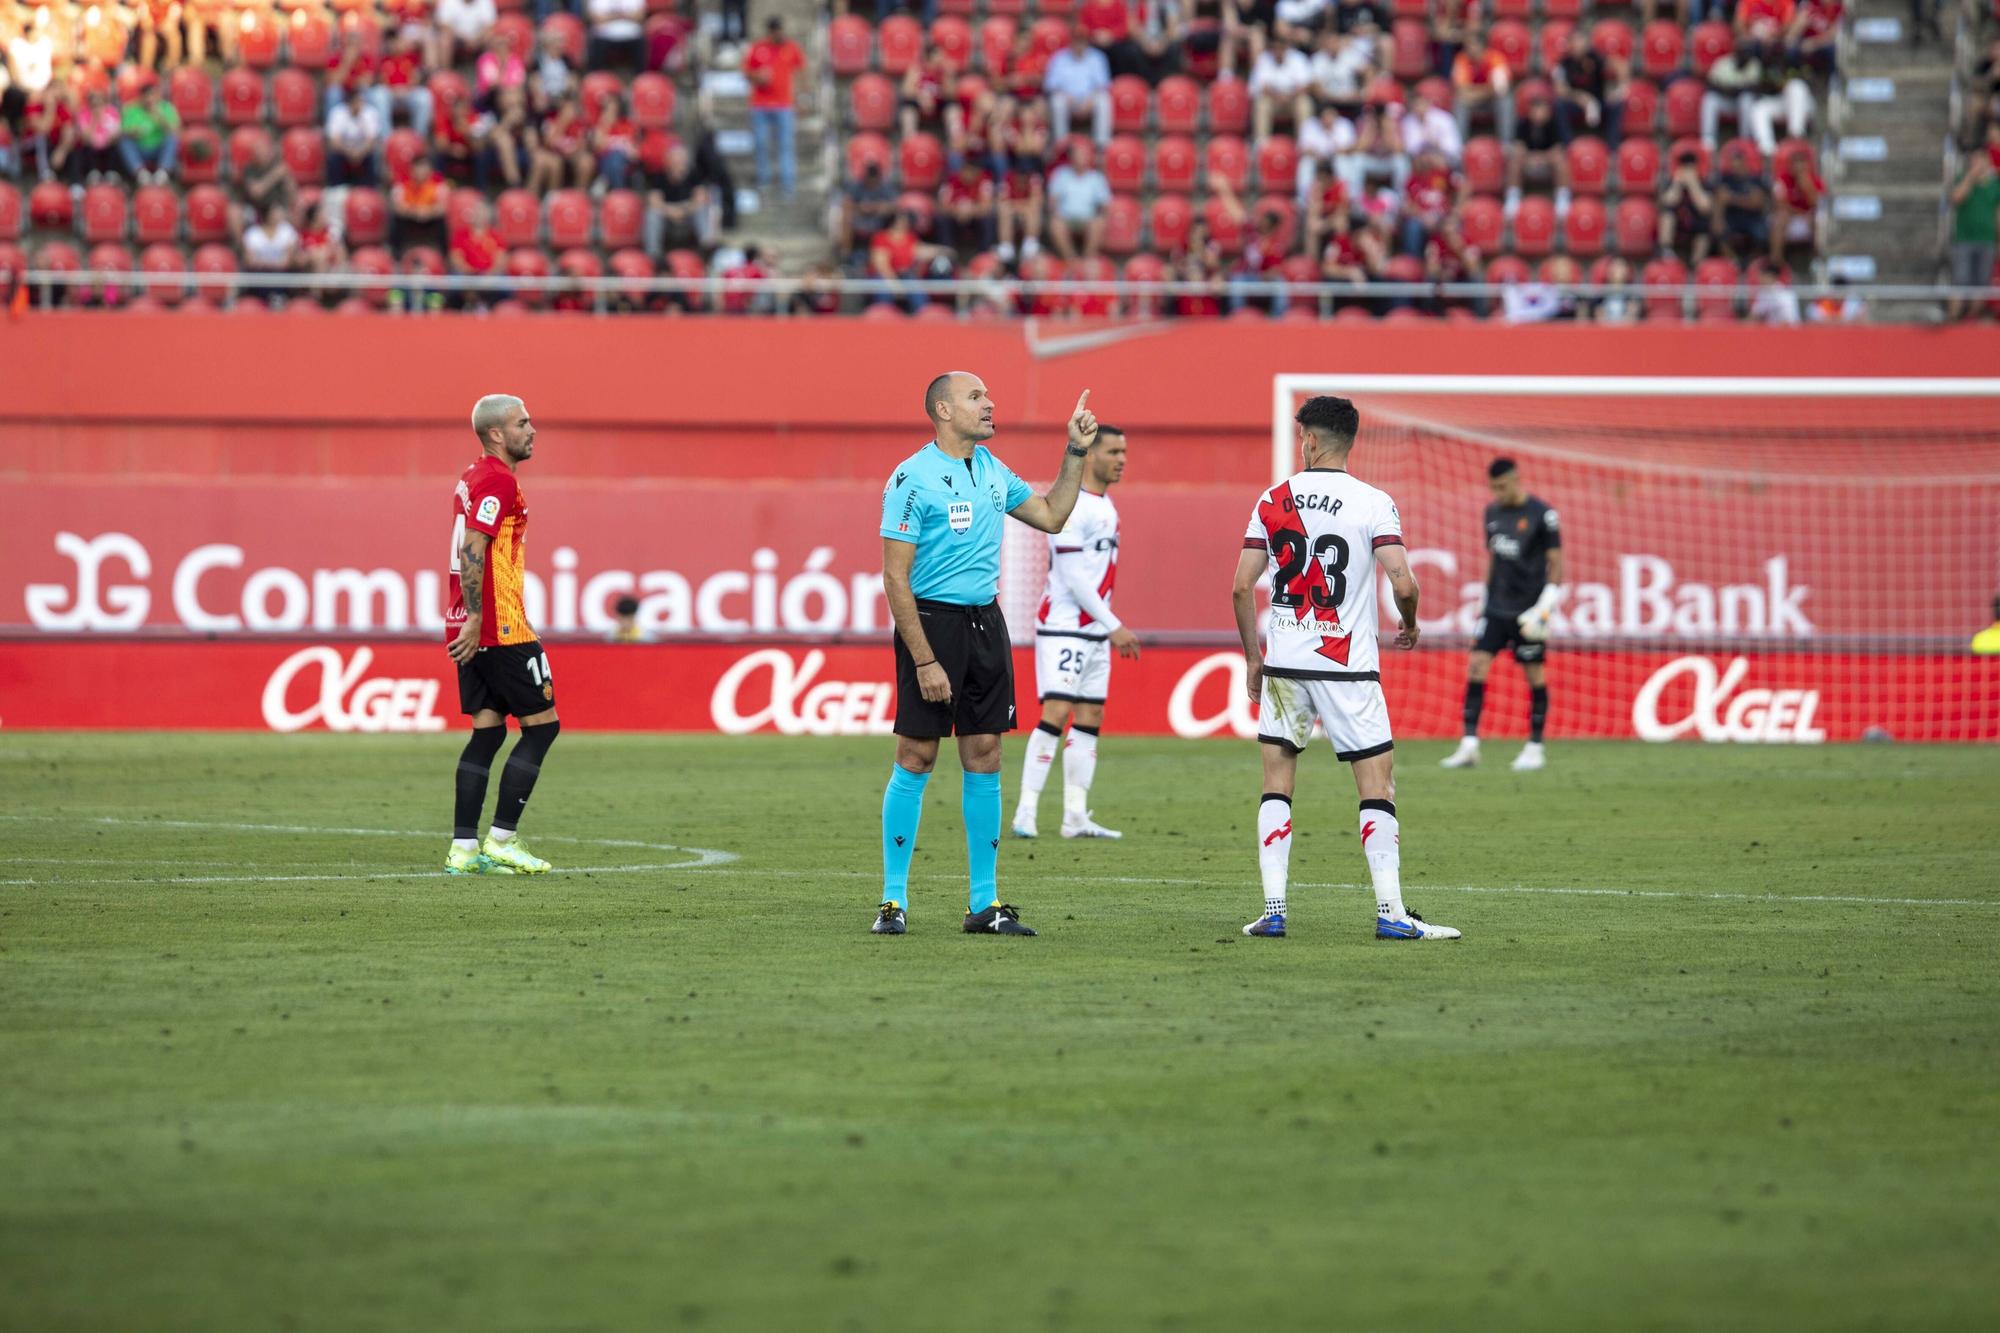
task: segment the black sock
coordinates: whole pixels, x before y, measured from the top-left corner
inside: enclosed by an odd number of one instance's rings
[[[1544,725],[1548,709],[1548,688],[1544,685],[1531,687],[1531,703],[1530,716],[1531,742],[1540,743],[1543,738]]]
[[[1463,710],[1463,735],[1468,738],[1476,738],[1483,708],[1486,686],[1484,681],[1468,681],[1465,692]]]
[[[460,757],[455,778],[454,839],[477,839],[479,823],[484,804],[491,764],[505,740],[507,729],[504,722],[498,727],[474,728]]]
[[[493,828],[510,832],[514,830],[535,785],[541,764],[560,729],[559,720],[543,724],[522,726],[519,739],[503,768]]]

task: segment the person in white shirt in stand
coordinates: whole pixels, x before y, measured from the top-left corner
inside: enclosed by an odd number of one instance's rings
[[[1092,137],[1099,146],[1108,145],[1111,135],[1110,65],[1104,52],[1090,45],[1085,31],[1079,26],[1073,31],[1070,45],[1052,54],[1044,75],[1044,91],[1048,98],[1053,139],[1059,142],[1069,135],[1073,117],[1088,115],[1092,122]]]
[[[1331,103],[1321,105],[1318,114],[1300,125],[1297,140],[1299,155],[1295,193],[1301,202],[1306,201],[1321,166],[1332,167],[1336,176],[1344,180],[1353,173],[1351,168],[1344,168],[1340,158],[1354,152],[1357,141],[1355,125]],[[1350,190],[1350,199],[1358,192]]]
[[[1036,838],[1039,800],[1059,748],[1063,756],[1064,789],[1062,837],[1118,839],[1123,834],[1095,823],[1087,798],[1094,778],[1113,651],[1132,660],[1140,656],[1139,640],[1111,611],[1119,542],[1117,512],[1107,492],[1123,476],[1128,444],[1122,429],[1102,423],[1087,459],[1076,505],[1063,529],[1050,537],[1050,563],[1045,595],[1036,617],[1037,687],[1043,710],[1039,725],[1028,737],[1021,793],[1011,827],[1015,837]],[[1065,723],[1070,727],[1067,743],[1062,739]]]
[[[1463,150],[1463,136],[1457,121],[1451,113],[1436,105],[1422,93],[1413,93],[1407,108],[1400,114],[1399,127],[1404,151],[1412,161],[1425,152],[1435,152],[1441,155],[1449,166],[1456,168],[1461,161]]]
[[[1312,117],[1311,101],[1308,92],[1314,82],[1309,47],[1274,43],[1259,54],[1253,66],[1247,86],[1254,105],[1253,133],[1259,142],[1271,134],[1274,122],[1281,112],[1294,126],[1301,126]]]

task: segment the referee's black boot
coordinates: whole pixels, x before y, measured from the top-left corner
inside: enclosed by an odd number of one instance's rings
[[[882,934],[906,934],[906,920],[905,911],[892,902],[885,902],[880,905],[877,918],[871,926],[871,933]]]
[[[968,913],[964,920],[963,932],[972,934],[991,933],[1022,936],[1035,936],[1038,932],[1020,922],[1017,909],[1007,904],[996,904],[978,913]]]

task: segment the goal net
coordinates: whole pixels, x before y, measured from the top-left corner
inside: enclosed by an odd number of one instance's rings
[[[1278,479],[1298,469],[1293,416],[1306,397],[1329,393],[1354,400],[1362,423],[1350,470],[1397,500],[1422,597],[1423,644],[1415,654],[1385,659],[1384,679],[1399,737],[1453,737],[1460,731],[1465,659],[1482,612],[1490,461],[1515,458],[1528,490],[1558,511],[1566,585],[1549,642],[1550,736],[1767,741],[2000,740],[2000,658],[1974,656],[1970,640],[1993,620],[2000,579],[2000,380],[1871,380],[1279,375],[1273,383],[1272,474]],[[1528,701],[1521,674],[1503,652],[1491,675],[1480,731],[1487,736],[1524,736]],[[1384,626],[1395,614],[1383,588]]]

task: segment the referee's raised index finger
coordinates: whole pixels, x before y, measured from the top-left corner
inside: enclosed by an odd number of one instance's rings
[[[1073,415],[1080,414],[1085,410],[1091,390],[1085,389],[1081,394],[1074,410]]]

